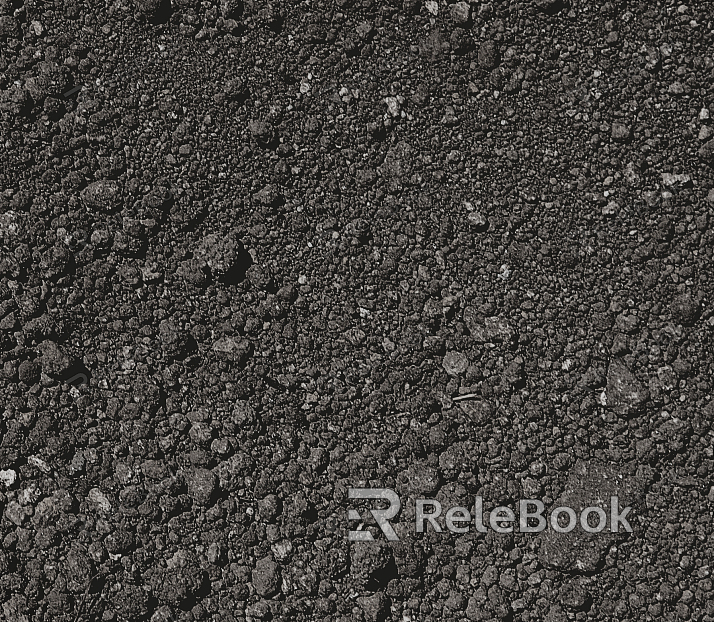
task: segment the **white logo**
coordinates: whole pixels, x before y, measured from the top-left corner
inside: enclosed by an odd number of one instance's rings
[[[516,529],[521,533],[539,533],[548,528],[558,533],[569,533],[579,526],[586,533],[600,533],[608,528],[611,533],[619,533],[621,525],[628,534],[633,531],[627,517],[632,508],[628,506],[621,510],[617,496],[611,496],[609,518],[605,509],[595,506],[585,507],[579,516],[573,508],[563,506],[553,509],[546,520],[544,503],[536,499],[523,499],[518,502],[519,519],[511,508],[504,506],[493,508],[489,513],[488,525],[484,524],[483,498],[477,495],[472,511],[461,506],[449,508],[442,520],[442,504],[434,499],[417,499],[415,507],[415,532],[420,533],[426,532],[428,524],[434,532],[441,533],[445,528],[451,533],[468,533],[473,526],[477,532],[485,533],[489,528],[498,533],[513,533]],[[397,515],[401,508],[400,498],[394,490],[383,488],[348,488],[348,499],[381,499],[389,502],[389,508],[381,510],[373,509],[369,510],[386,538],[391,541],[399,540],[389,521]],[[350,509],[347,515],[349,521],[361,521],[357,530],[350,530],[347,537],[351,541],[369,542],[375,540],[370,531],[362,529],[364,523],[358,510]]]

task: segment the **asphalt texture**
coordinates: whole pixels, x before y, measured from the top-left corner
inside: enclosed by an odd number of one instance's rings
[[[711,2],[543,0],[477,2],[338,0],[113,0],[109,2],[0,0],[0,619],[10,622],[327,621],[341,622],[714,620],[713,431],[714,6]],[[415,532],[414,503],[420,497],[469,508],[482,496],[485,511],[526,498],[579,510],[614,493],[631,509],[632,533]],[[367,511],[380,503],[350,501],[349,487],[393,489],[403,505],[392,524],[400,540],[386,539]],[[368,530],[374,542],[350,542],[349,530]],[[347,520],[352,507],[365,521]]]

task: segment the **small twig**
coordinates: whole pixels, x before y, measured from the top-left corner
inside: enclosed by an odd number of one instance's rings
[[[475,393],[467,393],[469,394],[465,394],[457,396],[452,398],[452,401],[456,402],[479,397],[479,395]]]
[[[79,85],[64,93],[64,97],[67,98],[84,87],[84,85]]]

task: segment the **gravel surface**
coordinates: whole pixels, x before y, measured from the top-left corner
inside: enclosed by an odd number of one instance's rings
[[[359,622],[658,620],[713,622],[714,331],[714,9],[711,2],[544,0],[474,2],[433,0],[119,0],[115,2],[0,0],[0,619],[10,622],[247,622],[261,620]],[[579,510],[614,495],[631,508],[632,532],[415,532],[415,500],[472,508],[480,495],[486,512],[530,498]],[[400,494],[401,510],[391,522],[400,540],[388,541],[368,516],[376,502],[356,502],[373,542],[348,541],[351,487],[390,488]]]

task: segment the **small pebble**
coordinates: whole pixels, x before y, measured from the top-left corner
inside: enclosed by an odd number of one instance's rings
[[[470,4],[460,1],[451,6],[451,16],[453,21],[457,24],[464,24],[468,23],[470,19],[471,9]]]
[[[614,140],[622,142],[630,138],[630,128],[625,124],[621,122],[613,122],[611,129],[611,135]]]
[[[0,470],[0,481],[5,487],[9,488],[15,483],[17,476],[16,471],[9,469],[5,470]]]
[[[446,372],[451,376],[458,376],[464,373],[467,369],[469,365],[469,359],[462,353],[453,351],[447,353],[444,357],[443,362],[443,366]]]

